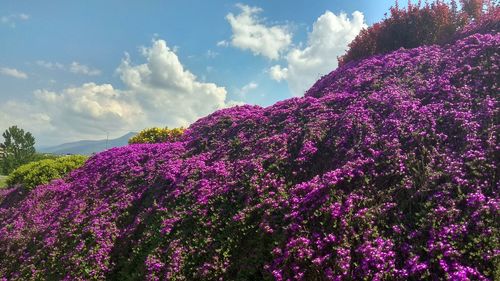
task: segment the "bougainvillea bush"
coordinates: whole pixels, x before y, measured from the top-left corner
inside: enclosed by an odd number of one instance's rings
[[[446,46],[426,46],[375,56],[343,66],[318,81],[303,97],[286,100],[269,107],[244,106],[221,110],[196,122],[188,128],[179,141],[159,144],[135,144],[106,151],[94,156],[64,179],[40,186],[27,193],[14,189],[0,191],[0,276],[7,280],[416,280],[492,280],[500,274],[499,119],[498,74],[500,34],[473,34]]]

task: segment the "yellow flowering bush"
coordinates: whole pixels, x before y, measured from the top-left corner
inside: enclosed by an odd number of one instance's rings
[[[184,132],[186,128],[178,128],[170,129],[166,127],[164,128],[152,127],[154,128],[148,128],[143,130],[139,133],[133,137],[129,139],[128,144],[148,143],[155,143],[174,142],[180,139]]]

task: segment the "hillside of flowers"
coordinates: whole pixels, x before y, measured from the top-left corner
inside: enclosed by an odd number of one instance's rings
[[[465,37],[446,45],[421,46],[350,62],[319,80],[303,97],[288,99],[269,107],[243,106],[217,111],[190,126],[178,141],[156,144],[133,144],[99,153],[64,179],[29,190],[19,188],[0,190],[0,280],[396,280],[493,280],[500,275],[500,198],[499,189],[500,145],[499,141],[500,115],[499,98],[500,34],[493,32],[474,33],[470,29]]]

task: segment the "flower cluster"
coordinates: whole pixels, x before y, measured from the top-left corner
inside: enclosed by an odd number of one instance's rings
[[[63,180],[39,186],[31,191],[13,189],[0,191],[0,277],[9,280],[314,280],[491,280],[499,269],[500,250],[499,141],[499,34],[475,34],[446,46],[425,46],[369,58],[361,62],[346,65],[319,80],[303,97],[286,100],[269,107],[244,106],[221,110],[194,123],[177,142],[153,144],[135,144],[97,154]]]

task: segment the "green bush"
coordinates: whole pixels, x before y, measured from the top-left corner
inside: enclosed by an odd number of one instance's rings
[[[33,159],[30,163],[42,160],[51,159],[55,159],[60,158],[65,156],[63,156],[54,154],[46,153],[38,153],[38,152],[34,154]]]
[[[80,155],[74,155],[70,156],[67,156],[54,159],[46,159],[29,163],[19,167],[10,174],[7,179],[7,183],[9,186],[16,185],[22,185],[24,188],[31,189],[39,185],[49,183],[51,180],[63,177],[73,170],[83,165],[88,157]]]
[[[5,188],[7,185],[6,181],[7,177],[5,176],[0,175],[0,189]]]

